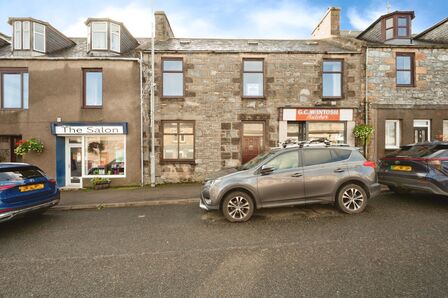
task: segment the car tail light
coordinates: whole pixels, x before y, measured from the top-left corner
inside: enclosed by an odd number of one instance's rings
[[[13,210],[12,208],[3,208],[5,209],[0,209],[0,213],[3,213]]]
[[[7,185],[1,185],[0,187],[0,191],[6,190],[9,189],[13,188],[17,185],[11,184]]]
[[[376,163],[372,161],[365,161],[363,164],[363,166],[369,167],[373,167],[371,168],[376,169]]]
[[[54,184],[56,184],[56,180],[54,179],[48,179],[48,182]]]

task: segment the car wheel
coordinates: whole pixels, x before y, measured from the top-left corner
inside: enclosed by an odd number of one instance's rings
[[[350,184],[343,186],[339,191],[337,195],[337,202],[339,209],[346,213],[353,214],[361,213],[365,208],[367,204],[367,195],[364,189],[360,186],[356,184]]]
[[[254,210],[254,204],[252,199],[247,193],[243,192],[232,192],[226,196],[223,202],[222,209],[223,214],[228,221],[233,222],[244,222],[250,219],[253,214]]]

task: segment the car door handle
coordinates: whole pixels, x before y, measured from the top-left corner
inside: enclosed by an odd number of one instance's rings
[[[300,173],[295,173],[290,177],[299,177],[304,176]]]
[[[339,173],[341,173],[345,171],[344,169],[339,168],[335,170],[334,171],[334,172]]]

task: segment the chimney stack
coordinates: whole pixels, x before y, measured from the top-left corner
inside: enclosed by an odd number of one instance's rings
[[[155,23],[155,41],[165,41],[171,38],[174,38],[174,35],[167,17],[164,11],[157,11],[154,13]]]
[[[315,28],[312,33],[312,39],[321,39],[333,37],[340,35],[340,8],[333,7],[329,7],[325,15],[320,21]]]

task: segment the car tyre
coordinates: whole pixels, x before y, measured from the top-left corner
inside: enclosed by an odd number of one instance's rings
[[[255,206],[251,197],[247,193],[239,191],[235,191],[237,192],[232,192],[227,195],[224,200],[222,206],[222,212],[224,216],[228,221],[233,222],[243,222],[247,221],[252,217],[254,210]]]
[[[366,208],[367,204],[367,194],[365,190],[359,185],[355,184],[349,184],[342,187],[339,191],[336,198],[339,209],[344,212],[350,214],[357,214],[362,212]]]

